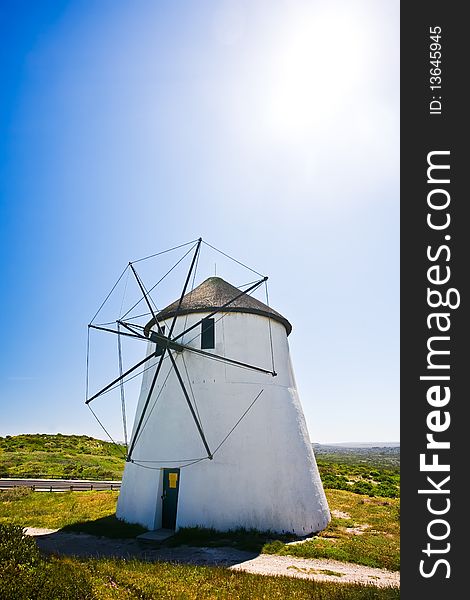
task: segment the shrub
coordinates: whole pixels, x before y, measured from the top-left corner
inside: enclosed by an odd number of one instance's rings
[[[22,527],[17,525],[10,525],[0,524],[0,564],[4,569],[9,565],[28,567],[36,565],[39,561],[39,552],[33,538],[24,535]]]
[[[66,562],[55,559],[48,560],[41,558],[35,540],[31,537],[25,536],[21,526],[0,524],[0,600],[92,600],[94,597],[91,584],[86,572]]]
[[[352,492],[365,495],[374,496],[375,494],[375,486],[371,483],[367,481],[358,481],[354,483],[351,489]]]

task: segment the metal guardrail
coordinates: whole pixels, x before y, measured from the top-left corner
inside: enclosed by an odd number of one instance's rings
[[[120,490],[121,485],[121,481],[102,481],[80,480],[43,479],[24,479],[0,478],[0,490],[6,490],[18,487],[25,487],[29,488],[33,491],[42,492],[47,492],[84,491],[93,491],[116,490]]]

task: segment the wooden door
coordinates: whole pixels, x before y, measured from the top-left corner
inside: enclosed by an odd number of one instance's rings
[[[163,484],[162,507],[162,528],[169,529],[175,529],[176,525],[177,506],[178,498],[180,471],[180,469],[163,469]]]

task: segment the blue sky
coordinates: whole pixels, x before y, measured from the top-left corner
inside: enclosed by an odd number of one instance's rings
[[[290,342],[297,382],[312,440],[323,442],[394,440],[399,439],[399,2],[381,1],[153,1],[3,1],[1,7],[0,181],[2,268],[0,374],[0,435],[34,432],[102,434],[84,405],[86,325],[127,262],[200,236],[270,277],[270,303],[293,323]],[[118,438],[118,420],[110,423]]]

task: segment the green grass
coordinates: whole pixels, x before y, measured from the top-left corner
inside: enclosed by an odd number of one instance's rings
[[[49,598],[69,600],[195,600],[265,600],[269,599],[316,600],[399,600],[398,588],[377,588],[373,586],[310,581],[288,577],[263,576],[231,571],[222,568],[160,563],[148,563],[110,559],[104,560],[83,560],[68,558],[42,559],[39,568],[29,571],[17,571],[13,576],[6,570],[0,571],[0,599],[11,600],[44,599]],[[8,595],[2,594],[3,589]]]
[[[347,514],[346,518],[333,517],[328,527],[316,537],[301,544],[291,545],[286,544],[292,537],[242,530],[225,533],[199,528],[181,529],[166,545],[174,546],[186,544],[196,546],[228,546],[243,550],[249,550],[271,554],[289,555],[307,558],[330,558],[369,566],[399,570],[399,499],[371,498],[340,490],[326,490],[330,510]],[[25,490],[0,492],[0,522],[50,528],[62,528],[66,531],[76,531],[116,538],[131,538],[144,531],[141,527],[124,523],[114,518],[118,492],[109,491],[97,492],[35,493]]]
[[[114,491],[47,493],[36,493],[26,488],[16,488],[0,492],[0,523],[6,523],[34,527],[41,527],[66,531],[74,531],[112,538],[134,538],[147,530],[139,525],[125,523],[117,519],[115,514],[118,492]]]
[[[91,521],[80,521],[63,526],[61,531],[68,532],[77,532],[117,539],[134,538],[148,530],[138,524],[131,524],[121,521],[116,518],[115,514],[111,514]]]
[[[282,598],[321,600],[398,600],[400,591],[396,588],[377,589],[373,586],[310,581],[288,577],[278,577],[254,575],[242,572],[233,572],[223,568],[163,563],[165,562],[147,563],[135,560],[101,559],[84,559],[41,556],[33,539],[23,536],[21,526],[0,525],[0,600],[50,600],[116,600],[138,599],[142,600],[167,599],[199,599],[254,600]],[[334,571],[319,571],[325,573],[337,575]]]
[[[307,558],[330,558],[369,566],[398,570],[400,566],[400,543],[399,500],[395,499],[371,498],[340,490],[326,490],[330,510],[349,514],[348,519],[333,517],[328,527],[316,537],[301,544],[287,545],[282,541],[267,542],[263,547],[263,552],[284,555],[289,555]],[[353,527],[353,532],[347,529]]]
[[[110,595],[103,595],[104,598],[183,599],[216,599],[236,600],[267,599],[354,600],[394,600],[400,597],[397,589],[378,589],[371,586],[316,582],[286,577],[261,576],[240,572],[233,572],[220,568],[183,565],[173,565],[162,563],[146,564],[135,561],[123,561],[107,560],[94,563],[94,578],[96,589],[104,589]]]
[[[27,526],[32,526],[48,528],[60,528],[74,524],[94,521],[114,514],[118,495],[117,491],[81,492],[60,492],[46,493],[32,492],[26,488],[18,488],[20,489],[0,491],[0,523],[9,523]]]
[[[174,536],[167,541],[165,545],[172,546],[186,545],[210,547],[230,546],[239,550],[254,551],[261,551],[267,540],[281,539],[286,542],[298,539],[290,535],[283,535],[266,532],[262,532],[255,530],[247,530],[242,528],[226,532],[222,532],[207,528],[195,527],[181,528]]]
[[[241,530],[225,533],[199,528],[183,529],[167,545],[231,546],[238,549],[309,558],[330,558],[394,570],[399,569],[399,500],[392,496],[398,496],[399,484],[399,452],[344,451],[319,453],[318,462],[331,510],[345,513],[333,518],[328,528],[313,539],[297,545],[288,545],[289,536]],[[12,476],[89,477],[119,479],[124,465],[121,450],[112,444],[84,436],[58,436],[28,435],[0,438],[0,474]],[[115,511],[118,492],[33,493],[26,489],[0,491],[0,523],[13,523],[25,526],[60,528],[66,531],[77,531],[117,538],[133,538],[144,530],[140,526],[124,524],[116,519]],[[86,470],[93,465],[98,468],[92,473]],[[75,465],[75,471],[70,470],[70,465]]]
[[[106,479],[117,480],[121,479],[124,466],[125,447],[86,436],[70,435],[23,434],[25,435],[0,437],[0,477],[35,478],[40,477],[47,478]]]
[[[328,527],[317,536],[300,544],[291,545],[287,543],[295,539],[288,535],[282,536],[268,532],[264,533],[254,531],[238,530],[225,533],[203,528],[184,528],[166,543],[172,546],[185,544],[196,546],[229,546],[242,550],[258,551],[269,554],[288,555],[306,558],[327,558],[360,564],[367,566],[399,570],[400,564],[399,537],[400,533],[399,514],[399,501],[395,499],[372,498],[340,490],[326,490],[330,510],[347,514],[348,518],[333,517]]]

